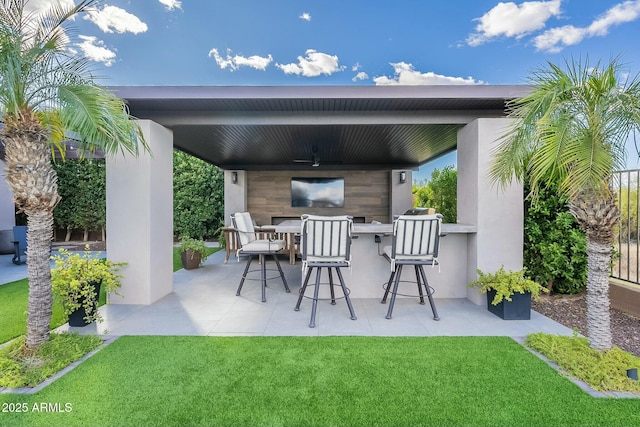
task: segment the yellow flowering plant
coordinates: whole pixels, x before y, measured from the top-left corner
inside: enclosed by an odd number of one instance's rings
[[[105,259],[101,259],[97,256],[93,256],[87,244],[83,254],[72,253],[65,249],[60,249],[58,254],[51,257],[56,266],[51,269],[52,291],[61,297],[65,314],[68,316],[83,306],[86,315],[84,319],[88,323],[102,320],[97,305],[99,296],[95,286],[99,283],[107,292],[118,294],[117,290],[121,287],[121,275],[117,274],[121,267],[128,263],[122,262],[115,262]]]

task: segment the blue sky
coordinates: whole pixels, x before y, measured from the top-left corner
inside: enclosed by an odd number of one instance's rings
[[[545,65],[547,61],[562,64],[566,58],[589,58],[593,62],[621,55],[631,76],[640,72],[640,0],[555,0],[500,2],[493,0],[234,0],[107,0],[94,12],[75,21],[78,33],[71,46],[93,59],[101,83],[107,85],[371,85],[394,84],[524,84],[530,71]],[[55,0],[30,0],[31,7],[40,8]],[[636,155],[629,155],[629,167],[640,166]]]

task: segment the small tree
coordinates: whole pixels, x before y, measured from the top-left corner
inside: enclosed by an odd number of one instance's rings
[[[51,161],[52,146],[56,146],[64,152],[64,138],[72,135],[76,138],[81,152],[98,148],[109,154],[124,152],[138,153],[138,142],[144,142],[141,130],[136,122],[131,119],[123,102],[107,89],[96,84],[89,65],[89,59],[68,48],[73,44],[72,33],[68,31],[70,24],[80,14],[94,10],[99,0],[80,0],[76,6],[73,2],[51,2],[48,7],[32,8],[27,0],[0,0],[0,115],[4,126],[0,131],[0,139],[4,145],[6,165],[6,179],[18,210],[26,214],[29,229],[27,236],[29,293],[27,311],[27,328],[26,345],[30,350],[49,340],[52,300],[50,265],[50,243],[53,232],[53,211],[60,199],[57,189],[57,177]]]
[[[559,194],[568,197],[570,211],[586,234],[588,261],[587,288],[587,320],[589,341],[592,348],[605,351],[612,347],[609,305],[609,277],[614,229],[619,217],[619,211],[610,187],[613,171],[623,165],[626,157],[625,142],[631,133],[640,131],[640,82],[638,78],[620,81],[619,76],[623,73],[617,59],[608,64],[591,66],[588,61],[568,63],[565,70],[549,62],[549,68],[535,71],[531,79],[532,91],[522,98],[515,100],[508,105],[509,115],[513,121],[494,153],[494,161],[489,174],[495,183],[504,186],[515,178],[522,180],[527,179],[534,197],[542,188],[557,182]]]

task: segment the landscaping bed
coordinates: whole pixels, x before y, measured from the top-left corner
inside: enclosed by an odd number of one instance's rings
[[[586,297],[586,292],[575,295],[565,295],[557,294],[541,296],[541,301],[536,302],[532,301],[532,309],[570,328],[578,330],[582,335],[587,336]],[[613,344],[640,357],[640,319],[636,318],[618,310],[610,308]]]

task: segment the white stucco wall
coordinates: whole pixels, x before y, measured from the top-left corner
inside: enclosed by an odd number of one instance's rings
[[[6,162],[0,160],[0,230],[12,230],[15,223],[15,206],[13,202],[13,195],[9,188],[5,178],[5,174]]]
[[[124,304],[149,304],[154,302],[173,291],[172,251],[173,235],[173,191],[172,182],[173,137],[171,131],[152,121],[142,120],[138,122],[153,154],[142,151],[138,157],[127,155],[118,155],[106,158],[107,188],[107,252],[109,260],[129,262],[127,266],[121,270],[124,276],[120,292],[123,296],[110,295],[110,302]]]
[[[390,213],[389,218],[393,219],[394,215],[400,215],[413,207],[412,196],[412,171],[404,169],[390,170]],[[406,182],[400,184],[400,172],[405,172],[406,176]]]
[[[247,211],[247,184],[246,171],[242,170],[224,170],[224,223],[227,227],[231,225],[231,221],[230,216],[237,212],[243,212]],[[234,184],[232,181],[232,173],[237,173],[238,181]]]
[[[476,268],[488,272],[494,272],[502,265],[508,270],[520,270],[523,264],[523,190],[520,184],[514,182],[504,192],[490,183],[487,177],[492,159],[491,151],[509,123],[509,118],[476,119],[458,132],[458,172],[457,203],[458,221],[463,224],[475,225],[478,233],[468,235],[467,266],[468,282],[477,278]],[[476,289],[469,289],[466,297],[478,304],[486,304],[486,297],[477,294]]]

